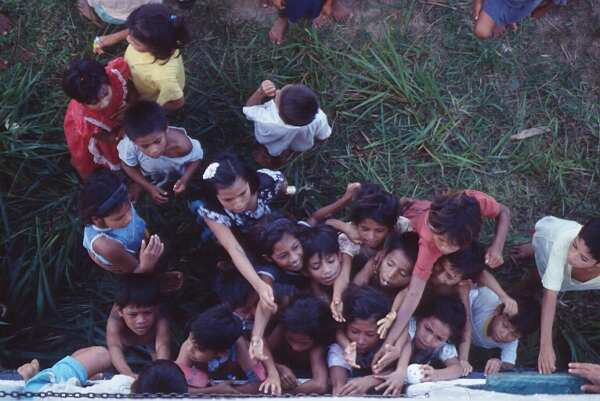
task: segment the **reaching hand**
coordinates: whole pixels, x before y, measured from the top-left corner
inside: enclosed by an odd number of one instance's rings
[[[372,386],[372,381],[367,377],[360,377],[352,380],[346,383],[341,389],[339,395],[343,396],[350,395],[365,395]]]
[[[488,249],[485,256],[485,262],[490,268],[494,269],[502,265],[504,261],[502,253],[502,249],[498,249],[498,247],[492,245]]]
[[[160,239],[158,235],[152,235],[148,241],[142,240],[139,256],[140,261],[139,265],[142,272],[148,272],[152,270],[162,254],[164,250],[164,245]]]
[[[384,344],[377,352],[374,356],[372,363],[372,369],[375,374],[379,374],[383,372],[386,367],[400,357],[400,350],[397,346],[389,344]]]
[[[147,189],[147,191],[149,195],[156,204],[160,205],[164,204],[168,202],[168,196],[167,192],[156,186],[152,185]]]
[[[340,299],[336,299],[331,302],[330,307],[331,313],[332,311],[332,316],[334,320],[340,323],[342,323],[346,321],[344,317],[343,316],[343,303]]]
[[[355,342],[351,342],[344,350],[344,359],[351,367],[357,369],[361,367],[356,363],[357,351],[357,343]]]
[[[574,363],[569,363],[569,373],[579,376],[591,382],[591,384],[584,384],[581,388],[582,391],[590,393],[600,393],[600,365],[596,364],[586,363]]]
[[[176,195],[179,195],[185,191],[187,186],[185,181],[182,180],[182,179],[178,179],[174,185],[173,190]]]
[[[405,372],[395,371],[391,373],[386,375],[375,375],[375,379],[376,378],[384,381],[375,387],[376,391],[386,390],[383,393],[384,396],[394,396],[400,394],[404,385],[405,379]]]
[[[260,287],[256,290],[260,298],[260,302],[263,302],[263,306],[264,306],[274,314],[277,310],[277,305],[275,302],[275,300],[272,287],[266,283],[262,282]]]
[[[264,352],[264,342],[262,337],[252,337],[250,343],[248,353],[249,351],[249,358],[260,361],[264,361],[268,359]]]
[[[479,19],[479,16],[482,10],[483,2],[483,0],[475,0],[473,1],[472,14],[473,20],[476,21]]]
[[[470,374],[473,370],[473,368],[471,364],[466,360],[459,360],[462,370],[462,375],[460,376],[466,376]]]
[[[275,97],[277,88],[273,82],[269,80],[266,80],[261,83],[260,89],[264,96],[271,97]]]
[[[278,364],[277,369],[280,376],[281,382],[283,386],[283,389],[288,390],[295,389],[298,385],[298,380],[292,370],[286,366]]]
[[[501,360],[497,358],[492,358],[487,361],[484,371],[485,376],[487,376],[500,372],[502,364]]]
[[[504,313],[505,313],[509,316],[514,316],[518,314],[518,305],[516,301],[512,298],[510,297],[506,297],[501,300],[504,305]]]
[[[277,395],[281,395],[282,390],[281,385],[281,381],[278,375],[274,374],[273,376],[269,376],[260,384],[259,388],[259,392],[266,394]]]
[[[345,197],[349,199],[354,199],[354,198],[360,190],[361,188],[361,183],[359,182],[352,182],[348,184],[347,183],[347,187],[343,197]]]
[[[436,371],[432,366],[428,365],[421,365],[421,367],[422,377],[421,382],[431,382],[436,381]]]
[[[380,338],[380,339],[384,339],[386,337],[389,330],[392,327],[395,320],[398,314],[394,311],[390,311],[384,318],[377,321],[377,325],[378,327],[377,332]]]
[[[548,374],[553,373],[556,369],[556,356],[554,350],[552,346],[546,347],[541,347],[538,359],[538,369],[539,373],[544,374]]]

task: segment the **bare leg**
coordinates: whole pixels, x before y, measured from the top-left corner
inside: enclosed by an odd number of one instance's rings
[[[287,17],[281,17],[280,15],[274,23],[269,33],[269,37],[272,43],[279,45],[283,43],[285,34],[288,28],[289,22]]]
[[[552,0],[546,0],[546,1],[536,8],[532,13],[532,17],[535,18],[541,18],[545,15],[552,9],[556,6]]]
[[[17,369],[17,372],[22,376],[23,380],[27,381],[38,373],[40,368],[39,363],[37,359],[33,359],[32,361],[21,366]]]
[[[477,38],[482,39],[487,39],[491,38],[494,34],[497,27],[494,21],[485,11],[481,11],[479,18],[475,21],[474,33]]]
[[[82,364],[86,370],[89,378],[93,377],[102,372],[110,368],[112,364],[109,352],[105,347],[97,346],[90,347],[81,349],[72,354],[73,359],[74,358]]]
[[[88,19],[95,25],[99,27],[103,27],[103,23],[102,22],[97,16],[93,9],[88,4],[87,0],[78,0],[77,6],[79,11],[81,15]]]

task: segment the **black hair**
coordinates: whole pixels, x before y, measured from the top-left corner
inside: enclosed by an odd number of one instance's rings
[[[596,262],[600,262],[600,218],[592,218],[586,222],[580,231],[578,235],[585,243]]]
[[[259,180],[257,171],[235,154],[231,152],[225,152],[218,156],[207,168],[211,168],[214,163],[219,164],[214,174],[211,178],[202,180],[201,197],[207,204],[210,209],[223,210],[222,206],[216,197],[219,189],[226,188],[234,184],[239,177],[248,183],[252,193],[256,193],[259,188]]]
[[[303,295],[297,297],[283,310],[281,318],[281,324],[288,331],[305,335],[311,339],[316,343],[322,345],[327,345],[333,340],[335,329],[335,325],[328,304],[321,299],[311,295]]]
[[[234,314],[229,306],[225,304],[221,304],[208,309],[193,319],[190,325],[191,336],[195,346],[202,350],[208,350],[216,352],[223,352],[229,349],[239,338],[242,334],[243,327],[241,319]]]
[[[367,183],[362,185],[354,200],[350,206],[349,218],[353,223],[357,224],[366,219],[369,218],[380,224],[392,229],[394,228],[400,212],[399,202],[396,196],[384,190],[380,185]]]
[[[98,97],[100,89],[104,84],[108,84],[109,80],[103,65],[97,61],[90,59],[74,59],[69,64],[67,71],[63,74],[62,87],[65,93],[70,97],[83,104],[96,104],[100,100]]]
[[[526,336],[536,331],[539,327],[541,312],[541,307],[539,302],[534,296],[518,296],[514,298],[518,305],[518,313],[513,316],[509,316],[510,323],[515,327],[519,334],[519,336]]]
[[[357,286],[351,283],[343,293],[342,299],[344,307],[343,315],[347,323],[357,319],[367,320],[372,319],[377,321],[385,317],[391,307],[390,300],[379,290],[370,286]]]
[[[132,274],[120,275],[115,298],[115,302],[118,307],[123,308],[129,305],[140,306],[154,306],[159,304],[160,300],[160,286],[158,278],[153,274]]]
[[[311,123],[314,119],[319,109],[319,101],[315,92],[310,88],[302,84],[287,85],[281,92],[279,103],[279,114],[281,118],[286,124],[296,126],[305,126]]]
[[[254,294],[254,290],[246,279],[241,275],[237,269],[228,269],[218,273],[214,281],[214,291],[217,295],[221,303],[229,305],[232,310],[245,306],[248,302],[249,298]]]
[[[114,173],[106,169],[101,169],[92,173],[85,182],[79,194],[79,207],[80,215],[85,224],[92,224],[92,217],[102,218],[108,216],[120,207],[124,202],[128,202],[127,191],[122,180]]]
[[[418,249],[419,235],[414,232],[407,232],[401,233],[393,230],[386,238],[383,246],[383,250],[385,255],[395,250],[401,250],[414,267],[418,256]]]
[[[130,140],[134,141],[137,139],[153,133],[166,131],[167,127],[167,120],[165,111],[159,104],[153,101],[141,100],[127,109],[124,116],[123,125],[123,129]]]
[[[446,235],[449,242],[463,248],[479,238],[482,222],[480,206],[477,200],[463,192],[450,193],[444,194],[436,197],[430,207],[428,222],[434,232],[439,235]]]
[[[144,369],[138,377],[133,383],[130,390],[134,394],[146,394],[144,393],[156,394],[160,393],[165,394],[176,393],[183,394],[188,392],[188,385],[184,374],[179,366],[175,362],[164,359],[154,360],[151,365]]]
[[[465,306],[459,298],[455,296],[438,296],[427,302],[422,302],[415,313],[418,318],[422,318],[435,317],[450,328],[450,334],[449,341],[454,344],[458,344],[462,341],[463,331],[467,320]]]
[[[253,239],[255,249],[257,254],[270,256],[272,255],[275,244],[281,240],[286,234],[295,237],[299,237],[299,230],[301,230],[296,222],[278,212],[274,212],[266,215],[257,222],[252,229],[251,236]]]
[[[451,254],[443,256],[450,264],[456,270],[461,273],[463,279],[476,279],[486,267],[485,258],[485,249],[477,242],[472,242],[469,246]]]
[[[303,248],[303,257],[305,268],[311,256],[318,255],[322,257],[334,254],[339,252],[338,234],[336,230],[329,226],[324,224],[319,224],[319,225],[309,228],[301,234],[299,238]]]
[[[158,60],[168,60],[174,53],[177,49],[181,49],[190,39],[189,33],[185,25],[184,17],[173,15],[168,8],[161,4],[147,4],[139,7],[130,14],[127,19],[127,26],[131,35],[136,39],[149,48],[153,56]]]

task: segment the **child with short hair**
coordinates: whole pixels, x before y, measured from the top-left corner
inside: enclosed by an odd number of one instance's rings
[[[433,202],[423,200],[401,199],[400,204],[404,209],[403,216],[410,220],[410,226],[420,235],[418,255],[408,289],[399,309],[395,323],[386,339],[386,344],[394,344],[415,310],[420,300],[435,263],[441,256],[450,254],[465,248],[478,239],[482,224],[482,217],[496,218],[496,235],[492,243],[485,253],[485,263],[492,268],[500,266],[503,262],[502,252],[510,224],[510,210],[490,196],[475,190],[462,191],[446,193],[435,198]],[[376,357],[377,360],[383,356],[386,348],[382,348]]]
[[[115,298],[115,303],[111,311],[106,328],[106,340],[112,363],[116,370],[122,374],[137,377],[128,364],[124,354],[125,347],[142,346],[149,347],[152,359],[170,359],[170,333],[168,319],[160,313],[160,285],[156,276],[144,274],[129,274],[121,277]]]
[[[286,85],[279,90],[272,81],[265,80],[247,101],[243,111],[244,115],[250,120],[254,122],[254,135],[258,144],[253,153],[255,161],[264,167],[271,168],[280,168],[289,158],[293,152],[301,152],[311,149],[314,145],[315,139],[322,141],[328,138],[332,131],[325,114],[320,108],[318,97],[313,90],[302,84]],[[269,102],[262,103],[266,98],[273,98]]]
[[[422,377],[421,382],[449,380],[463,376],[463,371],[455,345],[460,343],[466,320],[466,311],[462,301],[455,297],[447,296],[440,296],[421,306],[410,320],[406,328],[402,333],[395,346],[386,345],[386,358],[374,360],[373,371],[380,375],[388,365],[398,358],[396,369],[391,373],[378,376],[383,382],[374,388],[378,391],[385,390],[383,395],[396,395],[400,393],[405,381],[408,364],[421,364],[420,368]],[[441,369],[436,369],[428,364],[434,360],[440,360],[446,367]]]
[[[68,105],[64,120],[64,128],[65,136],[71,157],[71,163],[81,178],[85,181],[93,171],[104,168],[115,170],[120,170],[117,144],[122,136],[121,121],[121,114],[127,105],[129,91],[128,84],[130,77],[130,68],[121,56],[111,61],[105,66],[94,60],[88,59],[75,59],[71,61],[63,76],[62,83],[63,90],[71,99]]]
[[[184,373],[177,364],[172,361],[163,359],[159,359],[152,362],[152,364],[143,370],[131,386],[131,394],[173,394],[171,393],[181,394],[188,393],[188,385]]]
[[[175,110],[184,106],[185,73],[181,49],[189,40],[189,34],[183,17],[172,14],[168,8],[161,4],[146,4],[135,9],[127,18],[127,29],[116,33],[96,38],[94,46],[96,52],[102,54],[105,48],[116,44],[124,40],[128,41],[129,45],[126,50],[124,58],[130,68],[133,82],[141,99],[155,101],[169,111]]]
[[[505,312],[505,308],[496,294],[490,289],[486,287],[480,287],[469,291],[470,312],[470,319],[472,326],[472,341],[474,345],[488,349],[501,348],[501,358],[492,358],[487,361],[484,370],[484,375],[490,375],[505,370],[514,368],[516,362],[519,339],[528,335],[538,329],[538,325],[540,313],[540,306],[538,301],[531,297],[517,297],[518,311],[516,315],[510,315]]]
[[[153,234],[147,242],[144,238],[145,232],[145,222],[137,213],[134,207],[129,200],[127,188],[118,176],[108,170],[99,170],[91,175],[81,190],[79,198],[80,215],[85,225],[84,230],[83,244],[92,260],[100,267],[115,273],[146,273],[154,271],[157,263],[164,250],[164,246],[159,237]]]
[[[155,203],[164,205],[168,200],[168,192],[162,187],[166,184],[175,181],[172,189],[175,195],[181,195],[186,189],[189,181],[198,168],[203,157],[203,151],[199,141],[188,136],[184,128],[168,126],[166,114],[163,108],[154,101],[140,101],[132,106],[126,111],[123,126],[126,136],[117,144],[122,168],[131,179],[145,189]]]
[[[520,257],[535,256],[535,261],[543,289],[543,298],[541,312],[540,343],[540,351],[538,359],[538,370],[542,373],[551,373],[556,370],[556,356],[554,351],[552,335],[558,296],[560,292],[594,290],[600,289],[600,218],[593,218],[587,221],[583,226],[575,221],[563,219],[551,216],[546,216],[538,221],[535,226],[535,230],[531,244],[522,245],[517,250],[516,256]]]
[[[332,385],[332,392],[334,396],[355,395],[367,394],[372,388],[382,382],[372,374],[371,365],[373,356],[382,343],[377,332],[377,322],[385,316],[390,307],[389,299],[381,292],[373,287],[350,285],[343,294],[344,312],[345,321],[344,326],[345,342],[341,343],[338,335],[338,342],[331,345],[328,352],[328,364]],[[352,351],[353,365],[347,362],[347,351],[348,344]]]

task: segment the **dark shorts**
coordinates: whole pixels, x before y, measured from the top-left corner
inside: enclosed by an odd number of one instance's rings
[[[281,17],[287,17],[291,23],[295,23],[304,18],[311,20],[315,19],[320,15],[324,0],[286,0],[286,8],[279,10],[278,15]]]
[[[530,16],[533,11],[544,1],[542,0],[484,0],[483,11],[491,17],[497,25],[505,26],[506,25],[518,22]]]

